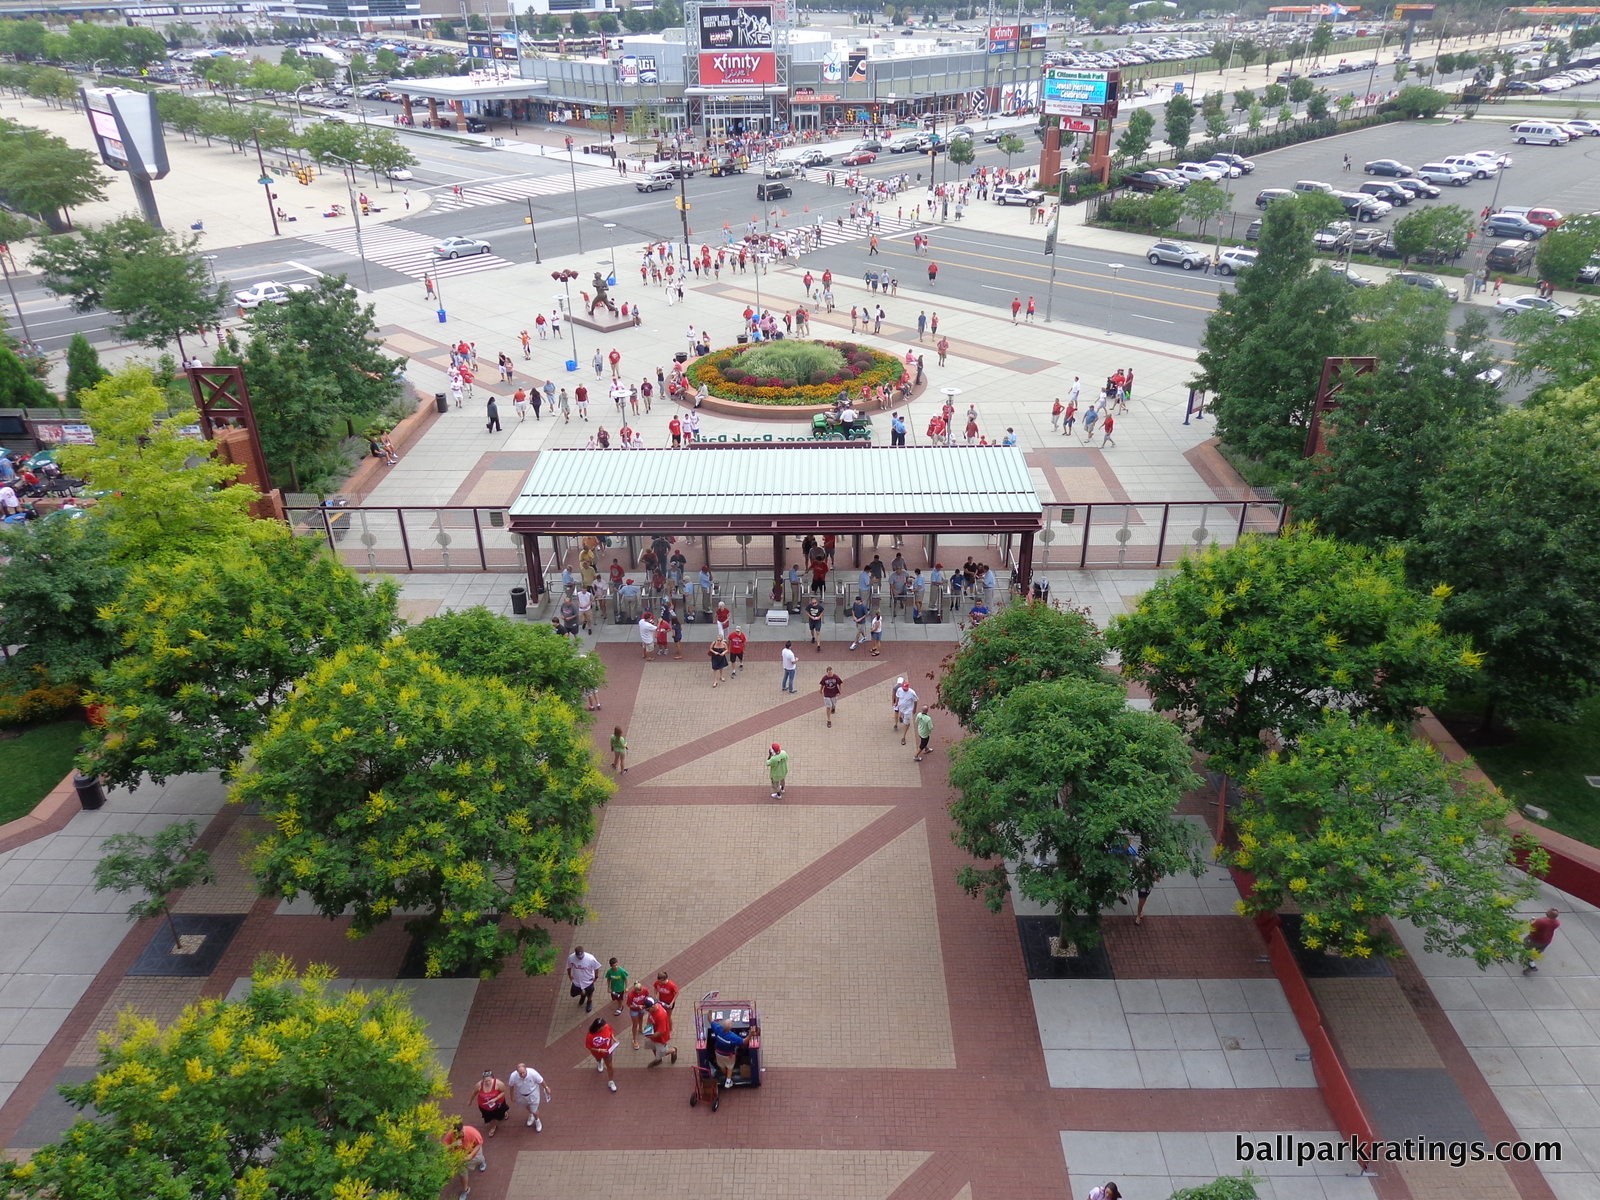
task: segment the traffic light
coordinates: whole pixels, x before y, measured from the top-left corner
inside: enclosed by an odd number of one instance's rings
[[[676,209],[681,212],[689,211],[693,206],[689,203],[681,196],[674,196],[674,204]]]

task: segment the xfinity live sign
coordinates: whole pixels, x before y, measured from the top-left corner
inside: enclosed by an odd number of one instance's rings
[[[1045,113],[1060,116],[1113,116],[1116,108],[1119,72],[1072,70],[1054,67],[1045,69],[1043,80],[1043,104]]]

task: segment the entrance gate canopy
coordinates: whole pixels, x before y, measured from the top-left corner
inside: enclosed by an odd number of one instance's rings
[[[509,511],[511,530],[528,535],[607,533],[769,534],[832,533],[1021,533],[1029,535],[1042,526],[1042,508],[1021,451],[1015,447],[888,447],[733,444],[678,450],[554,450],[542,452]]]

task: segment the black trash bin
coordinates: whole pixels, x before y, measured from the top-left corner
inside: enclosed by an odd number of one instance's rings
[[[528,599],[526,589],[520,586],[510,589],[513,615],[526,615],[528,608]]]
[[[434,399],[437,413],[447,413],[449,410],[449,404],[447,394],[443,393],[435,393]]]
[[[99,776],[86,776],[79,772],[74,772],[73,783],[83,810],[98,810],[104,805],[106,797]]]

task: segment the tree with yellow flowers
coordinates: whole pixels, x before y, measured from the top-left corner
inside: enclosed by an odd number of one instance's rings
[[[554,956],[552,938],[539,921],[581,922],[596,810],[614,790],[595,764],[588,732],[572,707],[552,694],[531,694],[491,676],[469,677],[443,669],[433,657],[396,639],[382,646],[349,647],[313,667],[275,712],[244,767],[232,798],[257,804],[275,829],[256,847],[255,872],[265,890],[291,898],[306,892],[323,914],[336,919],[349,909],[351,935],[362,936],[401,911],[415,914],[406,926],[425,946],[427,975],[494,974],[515,950],[528,975],[548,971]]]
[[[79,1118],[58,1143],[42,1148],[25,1163],[0,1162],[0,1196],[67,1200],[402,1200],[437,1196],[459,1167],[461,1154],[442,1145],[445,1123],[436,1102],[450,1093],[421,1022],[400,993],[335,990],[330,969],[313,966],[298,976],[286,959],[258,963],[249,992],[240,1000],[207,999],[190,1006],[167,1028],[125,1011],[114,1034],[103,1035],[98,1075],[88,1082],[62,1087],[67,1100],[80,1109],[93,1105],[96,1118]]]
[[[1526,962],[1530,952],[1521,939],[1527,923],[1516,915],[1516,903],[1534,895],[1549,859],[1529,834],[1512,835],[1504,823],[1510,803],[1494,788],[1464,778],[1464,770],[1403,729],[1373,719],[1330,712],[1291,749],[1267,756],[1244,777],[1246,799],[1237,816],[1238,846],[1229,856],[1232,864],[1253,874],[1256,888],[1242,906],[1247,915],[1271,913],[1292,903],[1302,914],[1300,938],[1305,947],[1350,957],[1398,954],[1400,950],[1381,919],[1409,920],[1423,935],[1427,951],[1473,958],[1482,967],[1494,962]],[[1525,857],[1527,873],[1512,868],[1512,857]]]

